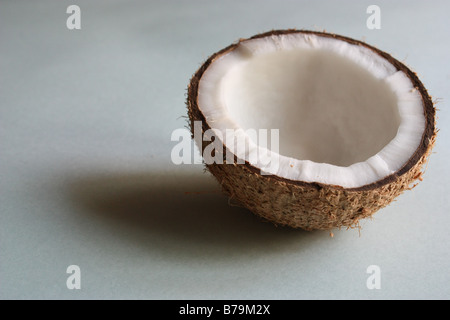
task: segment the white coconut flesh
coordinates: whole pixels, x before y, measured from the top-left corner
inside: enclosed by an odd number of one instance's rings
[[[233,129],[236,134],[247,141],[248,149],[235,151],[236,156],[250,162],[253,166],[267,173],[291,180],[335,185],[347,188],[356,188],[376,182],[398,171],[411,157],[419,146],[425,127],[423,100],[410,79],[387,60],[370,49],[341,40],[309,34],[294,33],[241,41],[237,48],[215,59],[201,77],[198,90],[198,107],[209,125],[226,146],[227,129]],[[269,151],[249,134],[249,129],[279,129],[279,149]],[[265,161],[253,160],[252,154],[262,155],[266,153],[278,162],[276,166]]]

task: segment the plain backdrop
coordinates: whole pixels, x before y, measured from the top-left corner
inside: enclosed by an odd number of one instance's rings
[[[448,1],[197,1],[42,0],[38,1],[0,1],[0,299],[399,299],[450,299],[449,165],[450,147],[448,93],[450,87]],[[170,138],[174,130],[186,126],[186,89],[191,76],[209,55],[238,40],[261,32],[286,28],[324,30],[363,40],[391,54],[411,67],[419,76],[437,103],[439,136],[422,182],[414,190],[404,193],[392,204],[361,224],[361,230],[333,230],[334,238],[327,232],[307,232],[276,227],[262,221],[246,210],[228,203],[215,180],[198,165],[173,165],[170,155],[175,143]],[[375,3],[381,8],[381,30],[368,30],[366,7]],[[81,30],[68,30],[66,8],[73,3],[81,8]],[[69,290],[66,285],[69,265],[78,265],[81,272],[81,290]],[[381,288],[370,290],[366,284],[370,265],[377,265],[381,273]]]

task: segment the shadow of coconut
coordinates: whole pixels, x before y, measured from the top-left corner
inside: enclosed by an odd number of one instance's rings
[[[199,175],[131,173],[116,175],[91,175],[71,181],[69,191],[70,199],[77,208],[77,212],[81,212],[94,223],[101,224],[102,228],[110,228],[114,235],[115,240],[130,242],[134,245],[145,246],[147,250],[157,251],[166,257],[176,258],[215,259],[221,260],[244,255],[265,256],[291,250],[298,253],[300,241],[326,238],[328,233],[320,232],[309,232],[276,226],[262,220],[244,208],[230,205],[227,197],[221,193],[219,185],[209,174]]]

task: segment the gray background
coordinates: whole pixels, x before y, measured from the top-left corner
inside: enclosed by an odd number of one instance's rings
[[[381,9],[381,30],[367,30],[366,25],[368,1],[54,1],[0,1],[0,298],[113,299],[194,299],[199,298],[248,299],[448,299],[450,295],[449,222],[449,135],[448,90],[450,83],[448,1],[376,1]],[[366,41],[404,61],[416,71],[433,97],[439,100],[438,126],[441,130],[423,182],[369,220],[361,222],[362,230],[333,230],[334,239],[326,232],[307,232],[274,227],[241,208],[229,205],[212,176],[203,173],[202,165],[173,165],[170,159],[172,130],[186,126],[185,92],[190,77],[209,55],[242,37],[280,28],[299,28],[330,31]],[[81,30],[66,29],[66,7],[77,3],[81,8]],[[68,290],[66,268],[73,263],[81,267],[81,290]],[[366,286],[368,265],[378,265],[381,270],[381,290],[369,290]]]

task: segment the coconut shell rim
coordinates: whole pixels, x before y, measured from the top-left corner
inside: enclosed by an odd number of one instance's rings
[[[255,35],[249,38],[242,39],[220,50],[213,54],[206,60],[192,77],[188,87],[187,102],[189,117],[191,120],[191,131],[193,130],[192,123],[192,119],[199,118],[202,122],[202,127],[203,131],[211,129],[198,105],[198,86],[203,74],[214,61],[221,56],[237,48],[240,43],[251,40],[270,36],[297,33],[309,34],[341,40],[351,44],[365,47],[373,51],[391,63],[397,70],[405,73],[420,94],[422,99],[425,118],[425,127],[421,141],[418,147],[406,163],[397,171],[375,182],[354,188],[347,188],[337,185],[327,184],[316,182],[308,182],[280,177],[276,175],[260,175],[260,169],[245,161],[243,165],[252,172],[258,175],[263,179],[273,179],[296,185],[318,189],[327,188],[344,190],[349,191],[368,191],[376,189],[396,181],[401,176],[410,171],[428,151],[432,146],[437,132],[435,124],[436,111],[431,98],[422,82],[418,78],[417,74],[404,64],[385,52],[362,41],[353,39],[349,37],[327,32],[306,30],[290,29],[283,30],[273,30]],[[224,155],[226,151],[226,146],[224,143]],[[236,155],[233,162],[237,162]],[[194,113],[198,117],[193,117]]]

